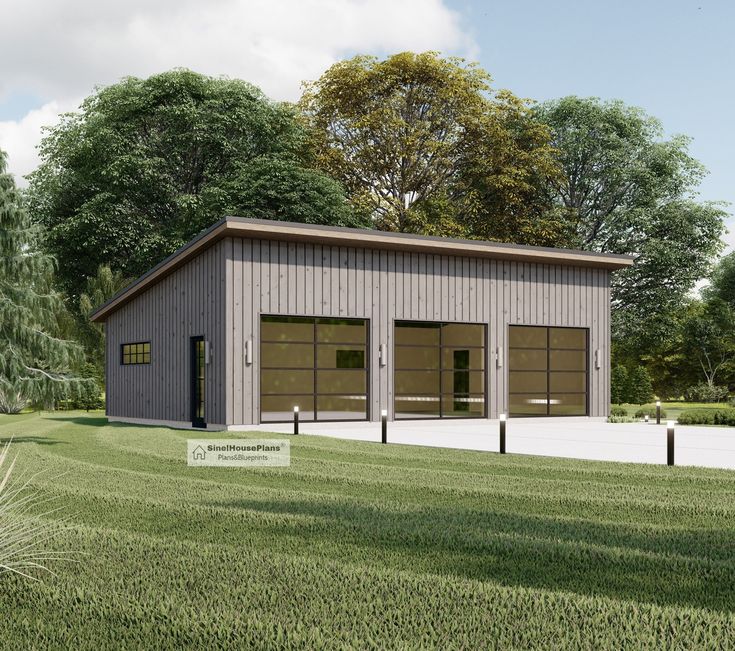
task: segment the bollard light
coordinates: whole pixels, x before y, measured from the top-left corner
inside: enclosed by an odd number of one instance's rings
[[[501,454],[506,454],[506,414],[502,412],[499,416],[499,450]]]
[[[656,423],[659,424],[661,423],[661,401],[659,400],[660,401],[656,401]]]
[[[381,440],[382,444],[387,444],[387,410],[383,409],[381,412]]]
[[[294,406],[293,411],[294,436],[299,434],[299,406]]]
[[[644,422],[647,423],[649,422],[649,415],[647,414],[645,415],[644,416]]]
[[[674,421],[667,421],[667,465],[672,466],[674,465],[674,438],[675,434],[674,425],[675,425]]]

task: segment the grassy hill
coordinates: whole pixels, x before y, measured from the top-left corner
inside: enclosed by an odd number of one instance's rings
[[[72,550],[78,562],[53,561],[54,575],[35,582],[0,573],[0,639],[7,648],[263,648],[652,648],[727,648],[735,643],[735,473],[727,471],[591,462],[343,441],[307,436],[292,439],[292,465],[288,468],[250,469],[188,468],[185,462],[187,431],[109,424],[98,415],[66,414],[0,416],[0,440],[14,435],[21,469],[44,470],[32,485],[62,509],[52,517],[66,518],[71,525],[53,543],[54,550]]]

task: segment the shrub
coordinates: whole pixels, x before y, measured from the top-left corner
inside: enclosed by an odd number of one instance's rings
[[[637,419],[642,419],[647,415],[651,418],[656,418],[656,407],[654,406],[647,405],[635,411],[634,417]],[[661,418],[665,418],[667,414],[666,413],[665,409],[661,408]]]
[[[628,416],[627,410],[621,406],[611,406],[609,415],[612,417],[624,417]]]
[[[683,411],[678,418],[679,424],[686,425],[720,425],[735,426],[735,408],[727,408],[725,409],[691,409]]]
[[[606,421],[609,423],[629,423],[634,422],[633,419],[626,415],[613,415],[611,414]]]
[[[729,394],[729,390],[727,386],[711,385],[707,383],[700,383],[690,387],[685,392],[684,397],[688,402],[718,402],[726,400]]]

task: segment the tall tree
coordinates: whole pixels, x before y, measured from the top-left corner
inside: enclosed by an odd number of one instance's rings
[[[396,231],[485,236],[489,233],[504,232],[514,216],[532,222],[533,207],[529,198],[538,178],[556,172],[547,129],[531,119],[527,104],[506,91],[494,93],[490,86],[491,78],[484,70],[459,58],[442,58],[433,52],[417,53],[405,52],[382,59],[362,55],[333,65],[318,81],[307,84],[300,104],[321,143],[321,165],[347,188],[355,208],[370,215],[378,228]],[[494,230],[496,219],[507,222]]]
[[[547,191],[557,213],[564,212],[572,230],[571,245],[595,251],[637,254],[637,264],[629,270],[616,273],[613,279],[614,333],[639,350],[652,345],[666,335],[670,322],[670,316],[698,280],[706,275],[713,258],[720,249],[725,213],[719,205],[694,200],[696,188],[705,170],[688,152],[688,138],[678,136],[665,141],[660,123],[639,109],[629,107],[618,101],[606,102],[593,98],[567,97],[535,107],[536,116],[550,128],[564,174],[547,184]]]
[[[77,378],[73,371],[84,361],[80,345],[60,337],[61,319],[65,310],[60,295],[53,291],[53,260],[39,249],[39,230],[31,221],[11,175],[6,172],[6,158],[4,152],[0,151],[0,411],[12,412],[21,410],[29,400],[47,403],[84,389],[90,382]]]
[[[735,251],[723,256],[722,256],[713,269],[709,279],[710,283],[703,291],[704,299],[719,299],[725,302],[735,309]]]
[[[292,106],[271,102],[256,88],[243,81],[208,77],[185,70],[174,70],[145,79],[129,78],[96,92],[84,101],[79,112],[64,115],[59,125],[49,130],[40,148],[42,164],[30,177],[29,199],[32,215],[47,228],[46,247],[59,260],[59,273],[65,287],[76,300],[87,278],[94,276],[101,263],[130,278],[139,275],[225,214],[341,225],[359,224],[338,183],[314,168],[311,138]]]

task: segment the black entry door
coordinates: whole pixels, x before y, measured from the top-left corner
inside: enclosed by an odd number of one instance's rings
[[[190,354],[190,362],[191,366],[190,377],[190,389],[191,419],[193,427],[206,428],[205,413],[205,343],[203,336],[191,337]]]

